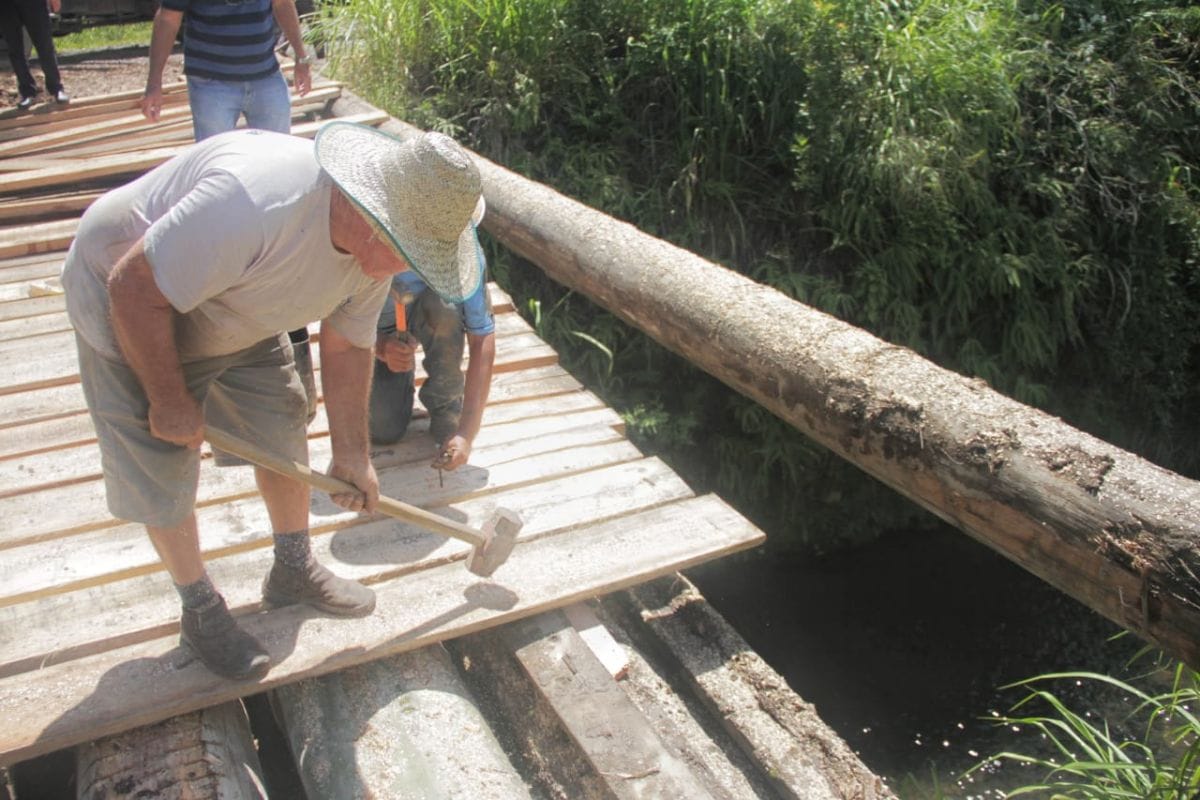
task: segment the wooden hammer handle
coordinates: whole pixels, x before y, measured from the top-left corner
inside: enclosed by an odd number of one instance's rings
[[[254,444],[211,426],[206,426],[206,437],[212,446],[283,475],[300,481],[330,494],[351,492],[361,494],[361,490],[354,485],[263,449]],[[389,516],[416,524],[431,531],[463,541],[475,546],[485,546],[490,538],[480,531],[437,515],[415,506],[381,495],[378,502],[377,510]]]

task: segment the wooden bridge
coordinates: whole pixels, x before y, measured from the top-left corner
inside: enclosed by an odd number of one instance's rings
[[[373,585],[380,599],[375,614],[364,620],[331,619],[299,607],[261,611],[259,585],[269,561],[270,529],[250,469],[202,469],[197,510],[208,569],[245,626],[269,647],[275,666],[262,682],[229,682],[211,674],[177,647],[177,599],[144,531],[107,515],[95,441],[80,388],[73,339],[57,277],[80,214],[99,193],[170,158],[192,139],[183,86],[173,86],[160,124],[148,125],[137,110],[138,93],[75,100],[70,107],[0,117],[0,573],[0,765],[11,766],[77,745],[79,796],[262,796],[261,772],[239,698],[270,696],[310,797],[886,797],[889,792],[677,574],[682,568],[761,543],[762,534],[714,495],[698,497],[658,459],[645,457],[624,437],[620,417],[558,365],[556,355],[515,312],[503,290],[490,286],[498,327],[496,377],[470,466],[440,478],[429,466],[432,444],[419,417],[402,443],[373,453],[384,493],[476,526],[501,506],[519,509],[525,524],[513,556],[486,582],[464,570],[465,545],[389,519],[359,517],[315,496],[310,514],[315,550],[334,570]],[[310,137],[329,112],[370,124],[400,124],[325,83],[294,105],[294,133]],[[327,422],[321,413],[309,429],[313,465],[329,461]]]

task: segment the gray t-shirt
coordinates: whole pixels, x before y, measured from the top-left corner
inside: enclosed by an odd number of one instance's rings
[[[357,347],[373,346],[377,319],[391,283],[367,278],[352,256],[338,252],[331,244],[329,222],[331,180],[317,165],[311,140],[258,130],[229,132],[210,138],[140,178],[101,197],[85,212],[63,269],[68,313],[77,331],[95,350],[110,358],[121,359],[110,321],[106,280],[118,260],[143,235],[145,252],[159,290],[182,316],[176,330],[178,351],[184,361],[233,353],[278,333],[324,319]]]

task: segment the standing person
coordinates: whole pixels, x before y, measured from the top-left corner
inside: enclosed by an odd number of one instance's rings
[[[449,296],[431,290],[417,273],[397,273],[379,320],[376,347],[376,361],[370,399],[370,435],[376,445],[397,442],[405,433],[413,411],[415,351],[418,342],[425,353],[423,364],[427,377],[418,394],[430,417],[430,434],[439,447],[436,467],[452,470],[466,463],[479,430],[490,387],[495,357],[495,325],[486,285],[486,263],[481,249],[476,247],[478,284],[472,289],[459,289]],[[468,366],[465,379],[461,367],[465,334],[468,347]],[[472,221],[474,227],[482,220],[482,202]],[[403,320],[404,331],[397,335],[397,321]],[[396,302],[403,303],[403,312],[397,317]]]
[[[443,134],[425,134],[403,142],[369,127],[334,121],[321,128],[315,142],[272,132],[236,131],[209,138],[146,175],[99,198],[84,214],[63,270],[68,313],[75,330],[85,397],[97,432],[108,507],[116,518],[143,523],[182,600],[181,638],[213,672],[233,678],[261,677],[270,666],[264,646],[239,627],[204,569],[194,508],[204,427],[210,422],[300,463],[307,463],[304,396],[285,331],[320,319],[322,372],[333,456],[329,472],[360,489],[332,497],[344,509],[371,512],[378,502],[378,480],[368,454],[367,410],[376,322],[394,274],[412,268],[434,288],[470,284],[479,278],[472,215],[481,200],[479,171],[464,150]],[[262,590],[266,606],[303,602],[328,613],[353,617],[371,613],[376,599],[369,588],[336,576],[314,559],[309,542],[309,490],[306,484],[257,467],[255,477],[267,508],[274,540],[274,561]]]
[[[30,69],[25,51],[23,29],[28,31],[44,75],[46,92],[61,104],[68,103],[70,99],[61,80],[51,28],[50,13],[59,13],[62,0],[0,0],[0,24],[12,67],[18,81],[19,100],[16,106],[20,109],[29,109],[38,93],[37,85]]]
[[[295,55],[294,82],[297,95],[305,96],[311,88],[311,56],[307,55],[294,0],[163,0],[153,21],[147,82],[141,105],[144,116],[156,122],[162,110],[162,75],[181,25],[186,21],[184,36],[184,67],[196,141],[234,129],[243,115],[248,127],[288,133],[291,125],[291,105],[288,88],[275,55],[276,23],[283,32]],[[298,367],[307,395],[309,421],[316,415],[317,399],[307,327],[288,332],[296,351]]]
[[[163,0],[153,21],[147,82],[141,105],[144,116],[157,122],[162,108],[162,75],[180,27],[186,21],[184,36],[184,67],[196,141],[233,129],[243,114],[248,127],[288,133],[290,126],[291,108],[287,85],[274,52],[276,22],[296,54],[294,80],[297,95],[304,96],[311,87],[311,57],[306,53],[294,0]]]

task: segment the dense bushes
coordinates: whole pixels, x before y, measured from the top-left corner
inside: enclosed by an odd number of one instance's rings
[[[1074,0],[1051,6],[1031,0],[488,0],[354,0],[323,29],[338,67],[379,104],[419,125],[450,131],[486,156],[905,346],[1180,471],[1197,476],[1200,386],[1200,13],[1182,0]],[[761,523],[791,539],[828,542],[835,521],[840,534],[900,522],[911,510],[775,420],[585,302],[549,284],[537,271],[497,253],[496,270],[577,370],[583,370],[649,446],[675,455],[675,467],[699,482],[711,481]],[[687,389],[667,398],[657,389],[668,379]],[[845,508],[868,509],[848,523]]]

